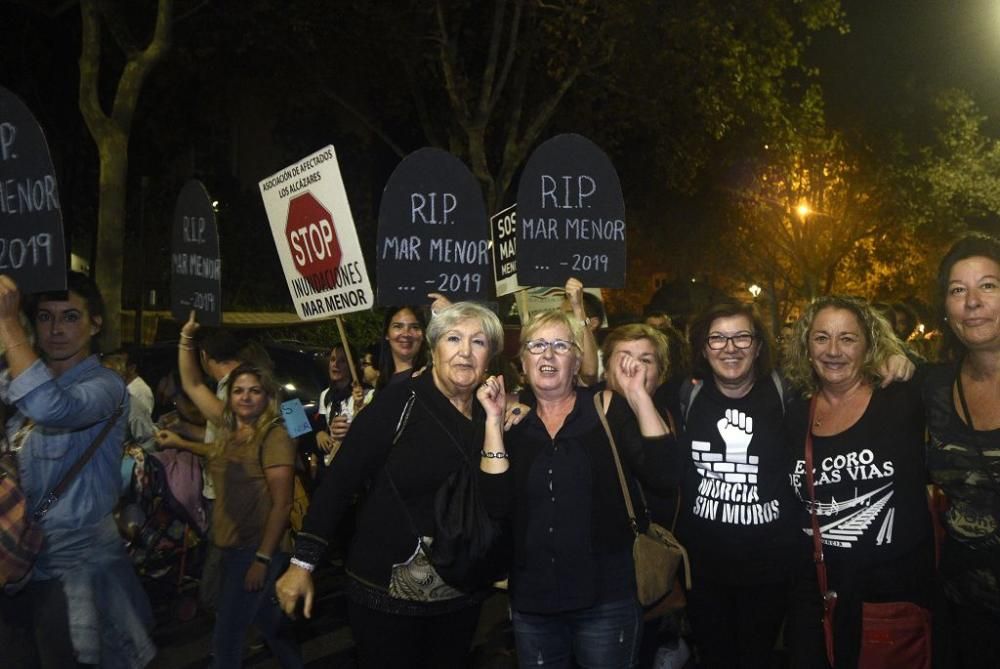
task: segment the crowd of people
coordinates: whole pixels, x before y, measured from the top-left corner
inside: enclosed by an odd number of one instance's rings
[[[223,332],[205,332],[192,317],[180,330],[176,375],[164,381],[177,409],[153,428],[151,394],[126,356],[106,358],[104,368],[91,347],[103,320],[100,296],[88,278],[71,273],[69,293],[22,297],[8,277],[0,277],[0,343],[4,348],[5,449],[18,458],[20,481],[30,501],[38,505],[79,460],[86,466],[40,521],[46,542],[27,583],[0,596],[0,648],[20,666],[144,666],[153,656],[150,609],[115,525],[122,442],[131,440],[147,451],[179,449],[203,464],[210,550],[201,578],[202,601],[214,610],[213,667],[241,667],[248,630],[255,627],[283,668],[304,666],[290,621],[315,613],[314,570],[330,561],[338,528],[353,522],[344,563],[350,623],[361,667],[466,667],[483,602],[500,587],[508,594],[517,661],[523,666],[609,668],[666,665],[657,647],[689,648],[700,668],[770,667],[780,646],[792,667],[987,667],[1000,657],[1000,348],[1000,240],[971,233],[956,242],[940,263],[936,292],[942,325],[941,354],[931,353],[908,310],[848,296],[823,296],[804,306],[798,321],[773,338],[754,305],[727,299],[708,305],[682,328],[664,312],[602,332],[603,313],[574,278],[567,282],[564,306],[524,320],[514,360],[500,360],[505,334],[497,314],[479,304],[433,295],[429,310],[412,305],[387,309],[381,339],[353,363],[344,344],[332,345],[314,424],[315,468],[311,471],[277,411],[280,394],[269,369]],[[678,582],[663,601],[644,608],[637,598],[632,542],[650,520],[672,529],[687,549],[692,583]],[[888,660],[869,626],[882,616],[909,624],[907,664]],[[294,532],[290,520],[296,476],[313,481],[308,514]],[[447,533],[489,529],[487,548]],[[623,492],[638,504],[638,523],[632,525]]]

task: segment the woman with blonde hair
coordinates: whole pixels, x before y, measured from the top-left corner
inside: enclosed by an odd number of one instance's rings
[[[270,595],[277,577],[287,566],[290,557],[289,516],[292,504],[295,444],[281,423],[278,407],[278,387],[268,370],[242,364],[231,372],[217,440],[208,450],[208,472],[215,485],[216,499],[213,509],[213,542],[222,551],[219,596],[213,640],[214,666],[221,669],[241,666],[245,637],[251,623],[257,628],[283,668],[302,667],[302,662],[297,644],[281,626],[281,611]],[[164,429],[158,435],[158,442],[165,447],[178,446],[180,438]],[[192,397],[197,401],[201,394],[197,393]]]
[[[786,634],[796,667],[855,667],[867,651],[862,646],[862,611],[871,603],[898,602],[913,620],[928,628],[933,576],[933,542],[926,497],[924,450],[924,413],[918,381],[894,383],[882,389],[882,370],[890,359],[903,353],[890,324],[865,301],[852,297],[826,296],[812,302],[797,323],[789,346],[785,373],[810,398],[788,408],[787,438],[793,459],[789,479],[804,508],[799,525],[806,539],[802,555],[816,554],[817,561],[803,559],[800,578],[794,590]],[[923,655],[908,666],[929,666],[929,637]],[[825,614],[831,626],[825,635],[821,623]]]
[[[631,549],[634,537],[627,514],[610,441],[598,411],[605,413],[622,461],[633,499],[640,499],[635,480],[663,494],[676,485],[679,463],[673,437],[654,407],[648,387],[661,376],[647,371],[657,355],[646,350],[627,352],[618,347],[608,364],[616,391],[602,394],[600,410],[591,391],[575,386],[583,350],[581,322],[560,310],[535,314],[521,332],[521,361],[536,402],[535,409],[503,436],[505,400],[502,384],[489,383],[480,396],[488,415],[486,441],[480,467],[506,483],[506,502],[513,526],[514,558],[510,576],[510,597],[518,658],[522,665],[564,667],[575,661],[580,667],[635,667],[641,632],[641,610],[637,597]],[[629,340],[645,346],[648,339]]]

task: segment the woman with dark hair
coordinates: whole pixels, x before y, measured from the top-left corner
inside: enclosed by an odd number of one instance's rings
[[[770,667],[771,656],[785,613],[790,585],[789,575],[798,541],[794,498],[787,481],[783,423],[787,391],[784,381],[772,370],[772,341],[754,306],[730,300],[710,307],[693,319],[690,328],[694,380],[680,386],[680,415],[687,463],[682,480],[682,503],[677,533],[691,559],[693,588],[688,594],[687,613],[705,667]]]
[[[415,306],[404,305],[387,309],[382,328],[383,338],[381,344],[381,350],[378,357],[380,366],[378,383],[375,389],[380,390],[387,385],[407,379],[414,370],[419,369],[426,364],[427,355],[423,345],[426,322],[421,309]]]
[[[375,391],[360,384],[352,384],[346,349],[342,343],[338,342],[331,349],[328,360],[329,386],[320,393],[318,404],[317,420],[320,424],[316,427],[316,443],[323,456],[324,468],[329,465],[347,434],[351,423],[356,416],[373,398]]]
[[[104,303],[94,282],[80,273],[67,273],[68,290],[31,295],[24,304],[36,332],[37,351],[20,319],[21,296],[12,279],[0,275],[0,341],[10,379],[2,398],[19,412],[7,425],[21,427],[9,438],[31,514],[38,510],[55,487],[92,446],[95,450],[64,492],[37,521],[45,539],[28,581],[17,594],[0,593],[0,652],[3,666],[75,667],[79,664],[139,668],[150,662],[156,652],[148,633],[154,620],[148,602],[122,544],[113,516],[121,485],[120,464],[127,419],[128,397],[123,380],[111,370],[103,368],[95,354],[104,316]]]
[[[297,535],[295,556],[290,567],[277,583],[277,595],[286,613],[293,614],[304,599],[303,615],[311,617],[315,592],[311,574],[326,549],[330,537],[349,510],[355,495],[370,484],[359,511],[346,563],[348,612],[361,666],[390,668],[423,667],[446,669],[465,666],[486,591],[464,592],[439,579],[428,566],[424,545],[433,548],[435,496],[445,481],[461,467],[477,466],[482,448],[486,417],[474,394],[484,381],[489,362],[502,346],[503,332],[499,319],[488,309],[472,302],[459,302],[436,312],[426,332],[433,363],[425,373],[390,384],[353,424],[335,460],[315,492],[301,532]],[[417,322],[407,309],[402,317],[394,314],[390,322]],[[412,579],[415,571],[422,571],[421,579]]]
[[[281,625],[281,612],[270,595],[274,582],[287,565],[290,557],[289,517],[292,505],[295,445],[282,424],[278,407],[279,389],[269,371],[242,363],[231,372],[216,442],[210,447],[207,470],[215,485],[216,500],[213,506],[212,541],[221,551],[219,592],[213,641],[214,667],[221,669],[241,666],[246,634],[252,624],[257,628],[283,668],[302,667],[298,644]],[[178,436],[163,429],[156,437],[163,447],[178,447]],[[203,393],[194,393],[196,403]]]
[[[933,570],[933,542],[926,496],[924,457],[924,415],[919,382],[894,383],[885,388],[883,370],[890,358],[902,355],[900,343],[887,320],[864,301],[850,297],[829,296],[818,298],[804,310],[789,346],[785,373],[810,400],[789,406],[786,434],[792,459],[789,478],[803,509],[797,518],[805,543],[786,633],[794,666],[799,667],[856,667],[862,654],[862,613],[865,605],[893,601],[927,624],[932,596]],[[836,602],[830,615],[832,634],[823,634],[823,603]],[[929,662],[929,644],[919,649]],[[925,666],[917,657],[909,666]],[[818,555],[816,563],[805,556]]]
[[[926,461],[932,480],[946,494],[949,504],[941,519],[945,531],[939,570],[948,604],[943,612],[956,667],[993,667],[1000,652],[1000,507],[1000,240],[981,234],[969,234],[955,243],[940,263],[937,279],[937,297],[944,323],[945,364],[936,367],[926,376],[923,391],[930,441]]]

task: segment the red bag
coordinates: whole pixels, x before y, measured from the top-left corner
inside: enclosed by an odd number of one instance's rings
[[[42,532],[29,513],[27,500],[18,484],[16,467],[11,458],[0,458],[0,587],[7,589],[16,589],[29,575],[35,560],[41,549],[43,538]]]
[[[910,669],[931,669],[931,615],[929,611],[913,603],[903,602],[869,603],[864,602],[863,607],[862,639],[858,669],[888,669],[896,667]]]

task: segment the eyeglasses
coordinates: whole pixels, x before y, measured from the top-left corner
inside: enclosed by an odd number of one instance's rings
[[[720,334],[711,334],[706,339],[706,343],[709,349],[714,350],[720,350],[726,348],[727,344],[731,341],[736,349],[746,349],[752,346],[755,339],[754,335],[747,333],[739,333],[732,336],[728,336]]]
[[[530,340],[525,343],[524,347],[531,355],[541,355],[551,347],[554,353],[558,355],[566,355],[576,346],[575,342],[559,339],[555,339],[550,341],[539,339]]]

